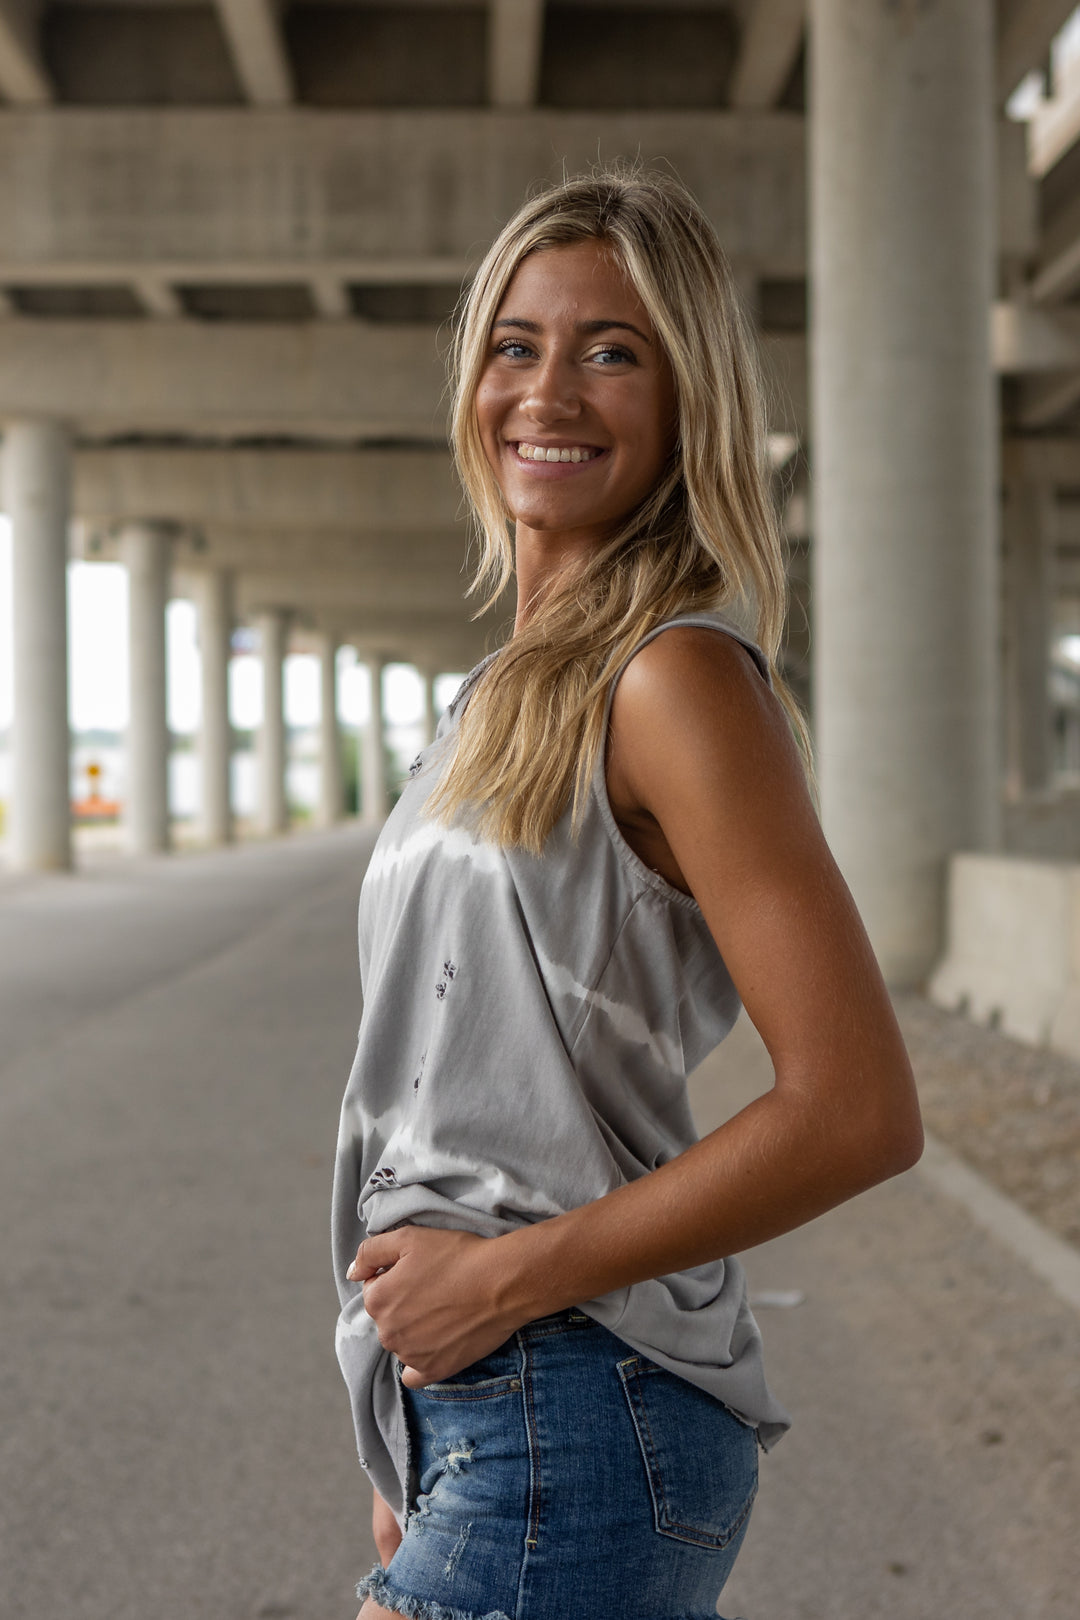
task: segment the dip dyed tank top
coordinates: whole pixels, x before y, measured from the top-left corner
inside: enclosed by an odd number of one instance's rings
[[[424,812],[485,659],[467,678],[440,724],[436,740],[419,758],[375,846],[362,887],[358,922],[363,1008],[358,1047],[342,1106],[333,1196],[333,1257],[341,1305],[335,1347],[350,1394],[361,1462],[383,1498],[401,1513],[407,1440],[394,1360],[380,1345],[359,1286],[344,1280],[360,1240],[406,1222],[495,1236],[591,1201],[673,1158],[698,1139],[687,1100],[686,1075],[727,1035],[741,1004],[697,903],[644,864],[620,835],[608,801],[603,757],[596,767],[579,836],[572,838],[567,810],[539,857],[482,840],[464,826],[433,822]],[[765,1385],[759,1332],[748,1307],[743,1268],[729,1258],[627,1287],[580,1306],[634,1349],[720,1399],[771,1445],[790,1422]],[[739,631],[715,614],[688,614],[656,628],[640,645],[676,624],[711,628],[739,639],[768,678],[762,654]],[[623,664],[611,681],[609,708]]]

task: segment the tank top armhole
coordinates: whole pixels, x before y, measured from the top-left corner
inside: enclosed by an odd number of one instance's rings
[[[679,627],[711,629],[736,641],[750,654],[763,679],[771,686],[769,666],[763,652],[746,633],[719,614],[687,614],[666,621],[649,632],[620,664],[609,684],[605,703],[603,732],[604,743],[593,771],[591,791],[602,822],[619,859],[635,879],[644,884],[665,901],[678,905],[700,916],[700,909],[695,898],[670,884],[664,877],[646,864],[630,846],[617,824],[607,791],[606,770],[607,741],[611,712],[618,683],[629,664],[647,644],[669,629]]]

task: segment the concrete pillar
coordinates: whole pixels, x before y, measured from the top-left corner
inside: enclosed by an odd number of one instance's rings
[[[1049,686],[1056,506],[1055,488],[1047,483],[1018,479],[1007,482],[1004,513],[1006,574],[1005,609],[1005,677],[1006,785],[1009,799],[1018,800],[1049,787],[1052,771],[1052,711]]]
[[[67,538],[71,477],[70,433],[62,424],[44,421],[20,421],[6,428],[2,449],[2,486],[4,503],[13,528],[13,597],[14,709],[12,735],[12,788],[9,847],[13,866],[23,870],[53,870],[71,867],[67,627]]]
[[[258,630],[263,682],[263,718],[257,736],[257,827],[264,833],[280,833],[289,826],[285,787],[286,745],[283,693],[283,669],[286,640],[286,613],[275,608],[261,611],[253,620]]]
[[[169,532],[160,524],[139,522],[126,525],[119,537],[119,555],[127,570],[129,589],[129,663],[130,709],[127,736],[127,789],[123,815],[128,847],[132,853],[145,854],[165,850],[169,843],[168,778],[169,738],[167,720],[165,611],[167,603],[169,547]]]
[[[317,818],[320,825],[329,826],[338,822],[344,817],[344,789],[341,733],[338,717],[336,664],[338,647],[338,637],[325,631],[319,639],[320,678],[321,696],[319,734],[320,785]]]
[[[857,0],[811,0],[810,222],[816,743],[824,825],[890,982],[909,985],[924,979],[941,947],[946,857],[952,850],[994,848],[998,837],[997,433],[989,340],[995,245],[992,4],[894,5]]]
[[[234,616],[234,582],[230,571],[214,570],[199,575],[196,597],[202,692],[202,708],[198,744],[200,767],[200,830],[203,841],[211,846],[230,842],[234,832],[231,805],[231,727],[229,709],[229,659]]]
[[[377,823],[384,820],[389,811],[389,796],[385,754],[385,719],[383,703],[383,676],[387,660],[375,655],[365,660],[369,673],[371,696],[371,713],[362,734],[361,765],[361,819],[366,822]]]

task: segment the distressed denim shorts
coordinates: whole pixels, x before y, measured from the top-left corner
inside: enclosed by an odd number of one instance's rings
[[[403,1392],[410,1433],[409,1506],[403,1540],[387,1570],[376,1569],[357,1590],[411,1620],[716,1620],[716,1604],[744,1536],[757,1487],[757,1434],[714,1398],[653,1363],[580,1312],[569,1311],[528,1324],[496,1351],[445,1382]]]

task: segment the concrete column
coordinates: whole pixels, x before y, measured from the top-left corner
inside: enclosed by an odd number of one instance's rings
[[[1053,485],[1011,479],[1006,487],[1004,513],[1006,573],[1005,622],[1006,785],[1009,798],[1018,800],[1049,787],[1052,770],[1052,713],[1049,682],[1056,502]]]
[[[280,833],[289,826],[285,787],[286,743],[283,695],[283,669],[286,640],[286,613],[280,609],[267,609],[258,614],[254,621],[258,631],[263,680],[263,718],[258,733],[256,746],[258,795],[256,820],[259,830],[265,833]]]
[[[993,848],[998,836],[997,437],[989,336],[995,245],[992,4],[903,5],[861,0],[811,0],[810,222],[816,739],[824,826],[891,983],[922,981],[941,949],[946,856],[953,850]]]
[[[371,695],[371,713],[362,734],[361,765],[361,819],[366,822],[378,823],[384,820],[389,810],[389,797],[385,755],[385,719],[383,703],[383,675],[387,660],[376,656],[365,660],[369,672]]]
[[[169,739],[167,721],[165,612],[167,603],[169,544],[168,531],[158,523],[131,523],[124,528],[119,539],[119,557],[127,568],[129,588],[129,660],[130,710],[127,737],[127,790],[123,816],[129,850],[141,855],[165,850],[169,843],[168,780]]]
[[[320,782],[317,820],[321,826],[331,826],[344,817],[344,790],[341,733],[338,719],[336,662],[338,647],[338,637],[326,631],[319,639],[321,701],[319,735]]]
[[[234,616],[234,582],[230,571],[214,570],[199,575],[196,597],[202,692],[202,709],[198,743],[200,766],[200,830],[203,841],[211,846],[230,842],[234,832],[231,805],[231,727],[229,711],[229,659]]]
[[[10,849],[13,866],[23,870],[67,869],[71,864],[67,627],[67,538],[71,477],[70,434],[60,423],[27,421],[12,423],[5,431],[2,449],[2,490],[13,534],[13,599],[14,707],[12,741],[12,796],[10,808]]]

